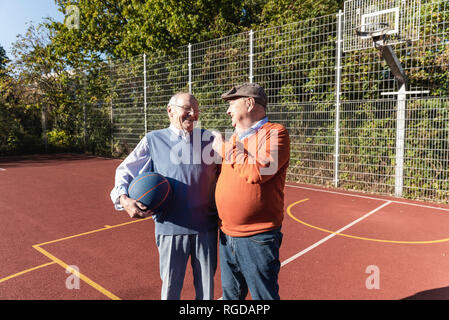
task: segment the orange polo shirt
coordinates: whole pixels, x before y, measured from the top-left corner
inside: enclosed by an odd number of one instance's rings
[[[282,223],[284,215],[284,191],[286,175],[290,157],[290,139],[287,131],[282,125],[268,122],[259,128],[257,132],[239,142],[237,134],[233,135],[230,140],[223,145],[222,155],[223,161],[220,175],[217,182],[215,197],[220,220],[220,228],[226,234],[237,237],[249,236],[279,228]]]

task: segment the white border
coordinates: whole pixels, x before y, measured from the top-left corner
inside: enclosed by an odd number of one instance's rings
[[[373,12],[371,13],[363,14],[361,17],[361,31],[365,31],[364,28],[366,24],[366,22],[365,24],[366,18],[374,17],[390,13],[392,12],[395,13],[395,28],[391,30],[388,31],[387,34],[393,34],[398,33],[399,29],[399,7],[395,7],[395,8],[378,11]],[[367,35],[366,37],[362,37],[362,39],[370,38]]]

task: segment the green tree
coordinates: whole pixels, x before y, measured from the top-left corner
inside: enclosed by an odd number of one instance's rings
[[[39,112],[34,108],[33,101],[34,97],[20,77],[16,77],[12,76],[12,65],[7,57],[4,49],[0,45],[0,155],[34,152],[41,151],[42,145],[40,141],[41,130]]]
[[[337,13],[338,9],[342,7],[343,1],[341,0],[304,0],[300,1],[290,0],[268,0],[263,7],[259,20],[255,21],[263,26],[272,26],[296,22],[311,18]]]
[[[56,53],[65,58],[69,64],[78,65],[83,62],[99,60],[105,56],[116,58],[127,58],[144,53],[172,54],[181,46],[221,37],[266,25],[276,25],[336,12],[341,5],[342,0],[308,0],[304,1],[290,0],[185,0],[179,1],[166,0],[56,0],[59,10],[64,13],[70,5],[75,5],[79,10],[79,28],[69,28],[63,23],[49,20],[48,27],[57,33],[53,40]]]
[[[79,28],[68,28],[64,23],[49,21],[49,27],[57,33],[54,42],[58,54],[67,58],[68,63],[89,59],[97,59],[104,55],[115,58],[122,58],[134,56],[139,54],[156,52],[165,54],[172,53],[179,47],[188,43],[198,42],[238,32],[252,23],[253,11],[249,10],[242,11],[246,1],[236,0],[199,0],[195,1],[153,0],[148,1],[138,0],[120,0],[116,1],[100,0],[55,0],[60,10],[65,13],[69,5],[77,5],[80,15],[80,23]],[[244,16],[244,12],[251,13]]]
[[[6,54],[6,52],[2,46],[0,44],[0,73],[1,71],[6,69],[6,65],[8,60],[8,58]]]

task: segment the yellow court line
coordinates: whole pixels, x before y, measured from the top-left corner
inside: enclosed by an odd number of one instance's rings
[[[448,242],[449,238],[425,241],[406,241],[388,240],[371,238],[355,236],[347,234],[342,233],[338,233],[333,231],[318,227],[305,222],[295,217],[291,212],[291,208],[300,203],[301,203],[306,201],[310,199],[303,199],[290,204],[287,208],[287,214],[294,220],[304,225],[314,229],[328,233],[333,234],[340,236],[356,239],[368,241],[388,243],[405,244],[432,244],[437,243]]]
[[[78,237],[119,227],[135,223],[144,221],[153,218],[151,217],[141,219],[137,220],[119,224],[111,226],[106,224],[104,228],[98,229],[74,235],[50,241],[38,244],[33,245],[32,247],[53,261],[31,268],[27,269],[9,276],[0,279],[0,283],[4,282],[13,278],[38,269],[54,264],[58,264],[66,270],[70,270],[71,273],[77,276],[85,282],[105,295],[110,298],[114,300],[120,300],[120,298],[104,288],[100,285],[96,283],[86,276],[74,270],[61,260],[51,254],[47,251],[40,247],[41,246],[58,242]]]
[[[144,218],[133,221],[128,222],[110,226],[109,225],[103,228],[98,229],[78,234],[50,241],[34,245],[37,246],[41,246],[50,244],[70,239],[90,234],[103,231],[108,230],[126,225],[144,221],[153,218],[151,217],[146,217],[148,218]]]
[[[107,225],[103,228],[98,229],[74,235],[57,239],[34,245],[32,247],[44,255],[52,261],[51,263],[55,263],[61,266],[66,270],[69,266],[64,262],[48,252],[49,251],[44,250],[41,246],[50,244],[70,239],[103,231],[135,223],[144,221],[153,218],[151,217],[141,219],[137,220],[123,223],[111,226]],[[70,272],[78,277],[89,285],[108,297],[113,300],[119,300],[121,299],[106,289],[83,274],[79,272],[77,272],[71,268],[69,268]]]
[[[43,268],[50,265],[57,263],[53,261],[35,267],[24,270],[20,272],[14,274],[1,279],[0,278],[0,283],[4,282],[13,278],[24,274],[38,269]]]
[[[60,266],[66,270],[70,270],[71,273],[74,274],[82,280],[103,294],[113,300],[121,300],[121,299],[106,289],[89,278],[83,274],[79,272],[77,272],[71,268],[70,269],[69,265],[64,262],[37,245],[34,245],[33,248],[37,250],[55,263],[59,264]]]

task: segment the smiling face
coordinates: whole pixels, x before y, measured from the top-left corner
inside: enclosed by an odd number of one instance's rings
[[[248,98],[240,98],[229,101],[229,108],[227,109],[227,113],[231,118],[232,122],[232,126],[236,128],[236,130],[243,130],[247,128],[251,125],[250,110],[250,104],[248,104]]]
[[[194,122],[198,121],[199,115],[199,108],[197,100],[191,95],[187,93],[183,93],[176,96],[175,95],[175,99],[171,100],[169,105],[168,105],[167,109],[171,123],[181,130],[189,132],[193,130],[194,126]]]

